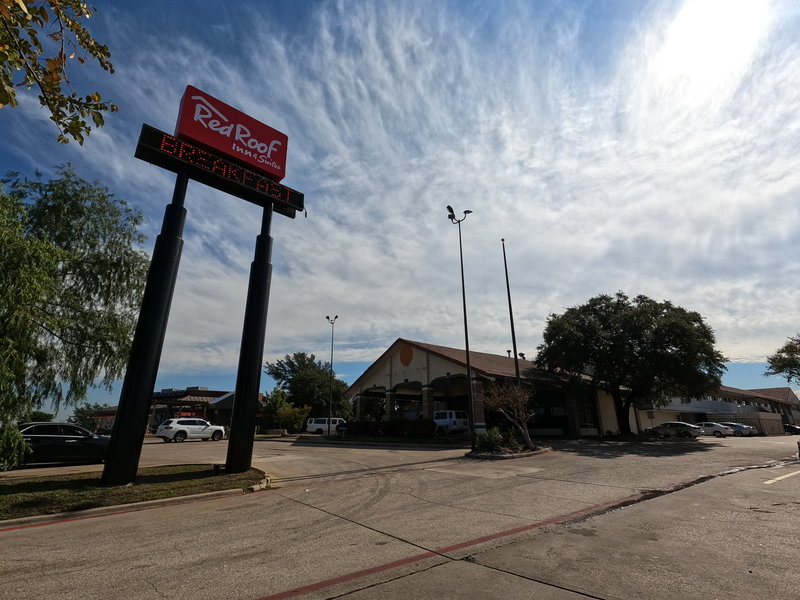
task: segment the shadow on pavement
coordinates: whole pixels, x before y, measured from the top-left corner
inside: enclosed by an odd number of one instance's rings
[[[648,457],[659,457],[682,456],[708,452],[719,446],[713,442],[700,442],[696,440],[662,440],[646,439],[624,440],[562,440],[547,440],[543,442],[554,450],[598,458],[606,458],[611,459],[626,455],[632,455]]]
[[[283,478],[277,477],[271,478],[271,483],[276,484],[291,482],[299,482],[308,480],[325,479],[335,477],[367,474],[371,473],[388,472],[426,465],[439,464],[449,460],[457,460],[454,458],[439,458],[429,460],[414,462],[404,462],[396,464],[372,467],[365,467],[353,469],[312,474]]]

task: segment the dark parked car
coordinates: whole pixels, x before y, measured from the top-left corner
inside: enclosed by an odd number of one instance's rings
[[[18,427],[24,439],[32,447],[32,453],[25,456],[25,463],[56,462],[100,462],[104,460],[110,439],[106,436],[99,436],[79,426],[69,423],[41,422],[20,423]]]
[[[786,423],[784,423],[783,426],[785,433],[793,434],[796,435],[800,435],[800,426]]]

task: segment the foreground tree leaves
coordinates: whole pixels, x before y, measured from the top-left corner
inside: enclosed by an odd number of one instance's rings
[[[67,72],[71,60],[83,65],[89,57],[95,59],[103,70],[114,73],[109,50],[90,35],[84,24],[96,11],[83,0],[0,0],[0,105],[18,106],[17,87],[38,88],[40,104],[48,109],[59,131],[58,142],[67,143],[70,137],[82,144],[92,125],[99,128],[104,122],[104,113],[118,111],[117,106],[103,100],[98,91],[82,96],[73,90]]]

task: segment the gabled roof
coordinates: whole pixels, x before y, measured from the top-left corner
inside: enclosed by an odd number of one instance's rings
[[[471,368],[476,372],[487,375],[514,377],[516,373],[514,358],[505,356],[474,351],[470,351]],[[466,367],[466,350],[407,340],[400,338],[399,340],[456,363]],[[520,370],[533,367],[533,363],[520,359]]]
[[[776,400],[777,400],[791,404],[800,405],[800,400],[792,389],[788,387],[783,387],[779,388],[752,389],[746,391],[754,393]]]
[[[459,365],[466,369],[466,353],[464,349],[443,346],[401,338],[397,338],[362,374],[347,390],[348,395],[356,388],[372,369],[401,344],[406,344]],[[471,368],[475,374],[491,377],[516,377],[515,362],[513,357],[474,351],[470,351]],[[791,388],[774,388],[747,390],[720,385],[719,392],[722,397],[776,401],[800,406],[800,400]],[[520,376],[529,380],[536,371],[534,377],[565,379],[566,375],[553,374],[535,366],[532,361],[519,359]],[[588,381],[592,378],[587,375],[580,375],[581,379]]]
[[[454,348],[410,340],[403,338],[398,338],[353,383],[346,392],[349,396],[351,390],[360,386],[363,379],[368,377],[373,367],[379,364],[400,345],[408,344],[413,347],[452,362],[466,369],[466,353],[464,349]],[[515,361],[513,357],[474,351],[470,350],[470,357],[471,367],[474,374],[492,377],[516,377]],[[535,368],[533,363],[529,360],[520,359],[519,364],[521,377],[529,379],[531,370]],[[540,373],[545,374],[544,370],[536,369]]]
[[[725,386],[720,386],[719,390],[720,396],[736,399],[740,398],[745,399],[752,399],[768,401],[775,401],[794,405],[799,403],[797,397],[790,388],[773,388],[749,390],[742,389]]]

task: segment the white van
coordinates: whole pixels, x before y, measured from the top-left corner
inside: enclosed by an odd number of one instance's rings
[[[307,420],[306,431],[310,433],[332,435],[336,435],[336,426],[340,424],[346,424],[346,420],[342,418],[330,418],[330,424],[328,424],[329,418],[310,418]]]
[[[464,411],[459,411],[448,410],[444,411],[434,411],[434,419],[437,431],[450,433],[453,432],[467,431],[469,428],[469,421],[468,414]]]

